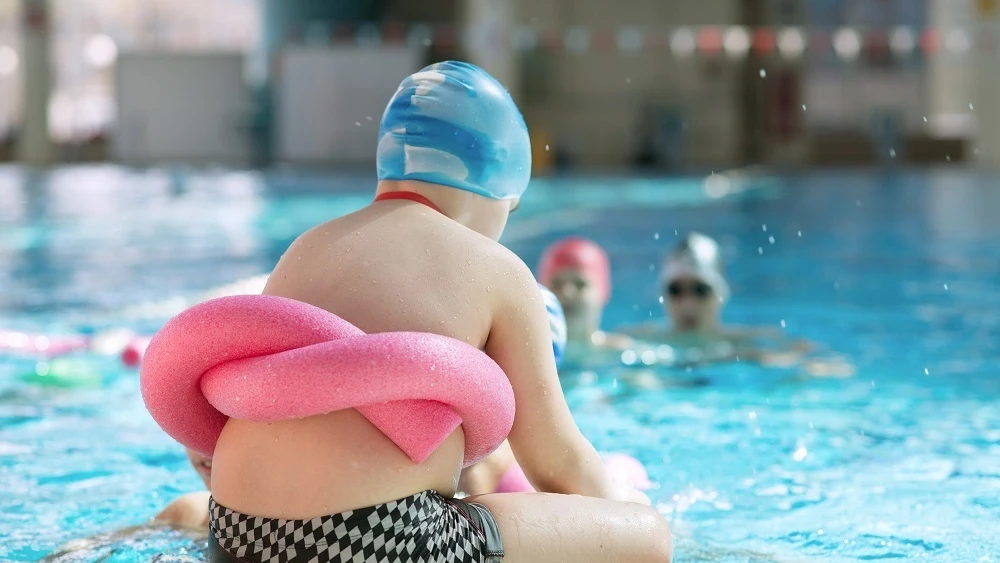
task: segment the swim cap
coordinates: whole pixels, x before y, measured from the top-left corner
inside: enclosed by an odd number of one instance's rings
[[[590,278],[597,287],[603,302],[607,303],[611,292],[610,265],[608,256],[600,246],[590,240],[579,237],[570,237],[561,240],[548,247],[541,258],[538,268],[538,277],[542,284],[549,286],[554,278],[564,269],[571,268],[581,271]]]
[[[502,200],[520,198],[527,187],[531,171],[530,141],[524,120],[509,94],[499,82],[477,66],[465,62],[447,61],[428,66],[403,80],[387,106],[381,120],[376,162],[379,180],[416,180],[466,190],[491,199]]]
[[[539,282],[539,287],[548,313],[553,349],[556,365],[560,364],[566,347],[567,339],[567,327],[564,312],[557,296]]]
[[[729,287],[724,276],[724,265],[718,243],[710,237],[696,232],[691,232],[666,256],[661,273],[661,283],[668,284],[678,277],[689,276],[696,278],[709,285],[722,302],[729,298]]]

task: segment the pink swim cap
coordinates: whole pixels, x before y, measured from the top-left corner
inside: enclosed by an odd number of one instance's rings
[[[592,279],[601,295],[602,300],[606,303],[610,297],[611,290],[610,267],[608,256],[601,247],[592,241],[581,237],[569,237],[556,242],[546,249],[540,261],[538,268],[538,279],[544,285],[549,287],[553,279],[565,268],[572,268],[583,272]]]

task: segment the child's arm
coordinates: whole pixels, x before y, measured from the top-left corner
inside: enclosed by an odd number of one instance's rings
[[[153,533],[166,526],[207,533],[209,525],[209,515],[208,506],[210,493],[206,491],[187,494],[175,500],[148,523],[93,536],[85,539],[73,540],[63,545],[55,552],[40,560],[39,563],[62,561],[65,556],[83,551],[92,552],[131,538],[136,538],[148,533]]]
[[[175,500],[170,504],[154,518],[154,522],[162,523],[184,528],[199,529],[207,529],[209,525],[209,501],[210,493],[205,491],[186,494]]]
[[[506,373],[514,390],[516,413],[509,441],[515,456],[532,485],[540,491],[582,495],[620,500],[641,498],[612,484],[595,449],[579,430],[569,410],[558,379],[552,347],[548,315],[540,292],[530,271],[520,260],[512,256],[509,273],[505,278],[504,291],[494,313],[493,322],[485,350]]]

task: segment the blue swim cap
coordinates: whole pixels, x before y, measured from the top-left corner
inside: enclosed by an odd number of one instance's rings
[[[564,312],[559,301],[555,294],[540,283],[538,285],[541,291],[544,303],[548,312],[553,349],[557,366],[560,364],[565,351],[567,340],[567,330]]]
[[[403,80],[387,106],[381,120],[377,153],[378,180],[416,180],[466,190],[488,198],[500,200],[520,198],[527,187],[531,170],[530,140],[524,120],[509,94],[499,82],[477,66],[463,62],[447,61],[428,66]]]

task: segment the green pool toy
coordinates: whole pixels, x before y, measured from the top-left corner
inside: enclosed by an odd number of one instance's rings
[[[102,383],[102,378],[99,370],[95,369],[93,362],[78,358],[57,358],[38,362],[34,371],[23,375],[22,380],[26,383],[38,386],[66,388],[93,388],[100,387]]]

